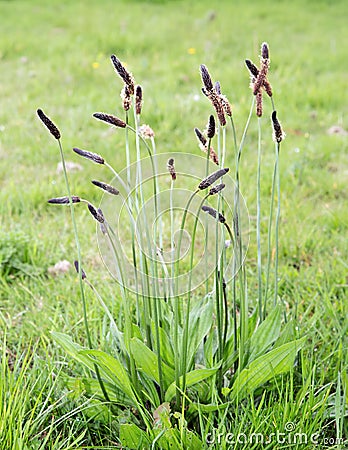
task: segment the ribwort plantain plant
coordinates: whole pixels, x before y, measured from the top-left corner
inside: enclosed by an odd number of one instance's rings
[[[296,339],[294,328],[282,326],[282,303],[278,296],[278,248],[280,216],[280,187],[279,164],[280,145],[284,137],[275,109],[272,89],[268,80],[270,61],[268,43],[262,43],[259,68],[248,59],[246,64],[251,76],[252,98],[250,112],[240,138],[237,134],[231,104],[204,64],[200,66],[204,94],[213,104],[206,131],[194,130],[205,157],[175,152],[169,155],[156,152],[155,132],[147,125],[142,125],[144,91],[118,58],[112,54],[111,61],[123,84],[121,95],[125,119],[106,113],[94,113],[93,117],[125,133],[126,170],[118,172],[98,153],[74,147],[74,153],[111,170],[111,180],[91,182],[106,193],[98,208],[76,195],[71,195],[61,140],[61,134],[51,120],[39,109],[37,115],[58,142],[66,181],[67,195],[49,200],[51,204],[70,205],[77,247],[76,269],[79,275],[88,348],[81,347],[66,335],[54,332],[53,337],[71,356],[90,370],[90,379],[80,379],[87,395],[100,399],[100,406],[112,416],[125,409],[129,411],[130,423],[119,425],[120,443],[131,448],[132,435],[146,448],[166,448],[173,443],[178,448],[204,448],[204,433],[208,425],[226,412],[237,408],[239,402],[282,373],[290,371],[304,339]],[[110,307],[84,272],[74,213],[84,203],[101,228],[98,237],[103,259],[116,281],[115,288],[122,304],[122,321],[113,317]],[[256,177],[257,203],[257,275],[258,297],[249,301],[246,252],[248,231],[248,214],[240,192],[242,181],[240,164],[255,106],[258,125],[258,167]],[[271,121],[276,148],[270,203],[266,258],[262,255],[261,236],[261,132],[264,126],[263,116],[268,107],[263,100],[264,91],[270,97]],[[113,349],[112,354],[94,347],[87,317],[84,283],[96,297],[109,325],[108,338]],[[234,148],[234,168],[227,167],[225,162],[233,160],[230,148]],[[273,239],[275,247],[274,264],[271,256]],[[271,127],[267,123],[267,136],[271,139]],[[275,199],[277,199],[275,224],[273,218]],[[273,297],[272,308],[269,313],[267,307]],[[74,390],[74,384],[70,377],[68,384]],[[274,274],[274,288],[269,287]]]

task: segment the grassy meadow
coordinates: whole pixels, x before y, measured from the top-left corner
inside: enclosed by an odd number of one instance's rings
[[[250,57],[257,65],[262,41],[269,42],[271,62],[269,78],[274,90],[274,103],[287,136],[280,150],[281,209],[279,239],[279,296],[283,314],[294,321],[298,338],[306,337],[293,371],[267,383],[273,388],[247,397],[236,408],[219,409],[216,417],[210,415],[204,432],[238,433],[257,432],[267,435],[294,423],[297,431],[318,436],[317,442],[256,444],[206,439],[205,448],[248,449],[255,448],[348,449],[348,338],[348,215],[347,74],[348,42],[346,29],[347,5],[345,1],[218,1],[138,1],[134,0],[42,1],[0,0],[0,99],[0,343],[0,449],[74,449],[121,448],[119,423],[132,423],[128,409],[110,416],[80,389],[67,389],[65,377],[85,373],[52,338],[51,331],[65,333],[82,346],[87,346],[78,278],[72,266],[68,272],[55,275],[49,269],[62,259],[73,263],[77,255],[69,208],[50,206],[47,199],[67,195],[62,171],[56,170],[60,159],[58,145],[37,118],[36,110],[41,107],[60,129],[66,160],[80,165],[80,170],[69,172],[71,191],[98,206],[102,195],[89,181],[95,179],[111,180],[108,171],[78,157],[71,149],[77,146],[103,155],[119,171],[126,166],[123,130],[108,131],[91,117],[96,110],[124,117],[119,94],[121,85],[110,62],[110,54],[116,54],[143,87],[144,103],[141,120],[154,130],[158,153],[183,152],[202,156],[193,129],[204,128],[212,107],[201,92],[200,64],[205,64],[231,103],[238,140],[247,119],[252,95],[244,60]],[[257,306],[256,178],[257,166],[258,130],[256,119],[250,125],[240,164],[241,188],[250,216],[250,241],[246,259],[250,315]],[[96,225],[86,207],[74,209],[85,270],[115,318],[122,323],[120,291],[101,260],[96,237]],[[264,98],[261,194],[269,199],[274,158],[270,119],[272,108],[268,98]],[[105,313],[89,289],[86,294],[88,320],[91,337],[98,348],[108,351],[111,345],[107,338]],[[226,167],[234,164],[231,129],[227,129]],[[267,249],[267,209],[261,219],[261,244]],[[175,443],[167,447],[154,443],[153,448],[203,448],[193,442],[191,446]],[[141,443],[136,448],[152,448]],[[335,125],[339,132],[328,132]]]

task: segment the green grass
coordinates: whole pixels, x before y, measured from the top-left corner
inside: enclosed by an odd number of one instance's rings
[[[109,61],[110,54],[115,53],[126,63],[144,89],[143,121],[155,130],[159,152],[182,151],[200,154],[193,131],[194,126],[203,127],[211,111],[209,103],[200,93],[199,64],[206,64],[214,78],[219,80],[232,104],[239,138],[250,106],[249,80],[243,61],[247,57],[257,62],[260,42],[267,40],[271,50],[271,70],[269,78],[275,90],[276,106],[287,136],[281,150],[280,164],[282,191],[280,242],[279,292],[292,317],[298,321],[299,333],[308,337],[301,359],[292,376],[281,381],[270,398],[262,399],[262,392],[258,393],[256,405],[250,400],[244,402],[233,421],[211,424],[223,434],[254,430],[265,434],[284,429],[286,422],[294,422],[301,431],[335,437],[340,415],[336,405],[347,393],[347,237],[348,213],[346,208],[348,172],[347,137],[326,134],[328,127],[338,124],[347,129],[346,62],[347,58],[346,17],[348,8],[345,1],[269,2],[182,2],[98,1],[22,2],[0,1],[1,28],[0,45],[1,76],[0,145],[0,217],[2,230],[0,237],[0,333],[6,331],[6,348],[18,356],[30,349],[27,342],[39,340],[28,362],[11,371],[6,366],[3,340],[1,387],[4,404],[15,397],[19,407],[18,420],[1,409],[0,422],[6,424],[0,436],[0,448],[40,448],[41,443],[33,438],[50,424],[50,417],[40,422],[39,407],[32,402],[32,393],[52,405],[61,402],[54,420],[83,403],[84,399],[67,399],[63,385],[51,380],[49,374],[59,373],[62,353],[51,340],[50,330],[63,331],[85,345],[78,281],[73,272],[55,279],[47,275],[47,268],[62,259],[75,260],[76,254],[69,210],[46,205],[47,198],[65,194],[63,175],[55,173],[59,155],[55,143],[42,128],[34,112],[41,106],[61,129],[67,160],[82,163],[69,149],[75,146],[102,153],[120,170],[125,164],[123,133],[108,133],[90,118],[94,110],[120,114],[119,87]],[[242,158],[242,192],[249,208],[252,232],[247,264],[251,304],[256,306],[257,286],[256,233],[256,195],[257,129],[256,123],[250,130]],[[119,314],[118,292],[101,262],[94,236],[95,225],[85,208],[79,208],[76,214],[84,259],[84,267],[115,316]],[[117,439],[114,426],[89,422],[88,414],[79,412],[79,423],[89,423],[88,432],[67,420],[50,431],[50,449],[65,448],[69,445],[112,446]],[[88,182],[93,178],[107,178],[108,172],[91,164],[82,164],[83,171],[69,175],[73,191],[97,204],[101,195]],[[102,310],[91,294],[87,292],[88,312],[93,340],[102,348],[106,345]],[[273,167],[273,146],[263,151],[261,192],[268,195]],[[263,244],[267,234],[267,220],[261,220]],[[227,152],[227,163],[232,164],[234,151],[231,147]],[[265,102],[265,124],[271,111],[270,105]],[[336,448],[321,441],[317,448]],[[342,426],[341,435],[348,434],[346,421]],[[5,441],[12,432],[16,440]],[[81,370],[69,364],[69,371]],[[72,444],[80,436],[82,444]],[[253,448],[241,445],[230,448]]]

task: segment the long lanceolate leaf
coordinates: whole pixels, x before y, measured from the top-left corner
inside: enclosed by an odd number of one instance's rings
[[[278,338],[280,333],[281,325],[281,313],[282,309],[280,305],[277,305],[260,325],[252,335],[250,339],[250,349],[249,347],[250,355],[248,361],[249,364],[259,356],[265,353],[270,347]]]
[[[136,397],[133,391],[129,376],[124,367],[122,363],[117,359],[100,350],[84,350],[79,352],[80,354],[85,356],[89,359],[99,367],[102,375],[106,376],[108,378],[124,391],[125,394],[136,402]]]
[[[94,372],[96,364],[100,370],[100,373],[102,377],[113,383],[126,394],[128,398],[135,404],[138,402],[133,391],[131,383],[127,373],[122,363],[118,360],[109,355],[104,352],[97,350],[88,350],[77,344],[72,341],[71,337],[62,333],[53,332],[52,335],[56,342],[63,347],[66,352],[77,361],[81,363]]]
[[[159,383],[158,358],[156,354],[146,346],[143,342],[136,338],[132,338],[130,344],[130,349],[134,359],[137,367],[139,371],[142,371],[148,376],[156,382]],[[168,387],[174,380],[175,374],[174,370],[162,362],[163,380],[165,387]]]
[[[143,449],[149,448],[150,440],[146,433],[134,424],[126,424],[122,423],[120,427],[120,438],[122,445],[126,448],[132,449],[145,448]]]
[[[192,309],[190,313],[189,334],[190,338],[188,346],[188,367],[190,368],[192,365],[198,348],[202,343],[205,337],[209,332],[212,326],[213,320],[213,304],[210,300],[204,304],[199,304]]]
[[[306,337],[287,343],[270,351],[254,360],[249,366],[240,372],[234,382],[230,394],[233,399],[239,399],[243,398],[265,383],[271,380],[278,375],[290,371],[293,366],[296,355],[303,345]]]
[[[216,367],[207,369],[208,368],[201,369],[197,369],[187,373],[186,376],[186,388],[201,382],[216,374],[220,366]],[[172,383],[166,391],[165,400],[169,402],[174,398],[176,391],[176,384]],[[181,382],[182,376],[180,380]]]

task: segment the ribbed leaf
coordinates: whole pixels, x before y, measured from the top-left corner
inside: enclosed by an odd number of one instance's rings
[[[126,348],[124,344],[124,340],[123,333],[119,330],[115,321],[112,314],[107,306],[100,296],[97,296],[97,297],[107,316],[110,322],[110,331],[113,337],[117,342],[117,344],[123,353],[126,354],[127,352]]]
[[[234,347],[234,339],[232,335],[229,340],[228,340],[224,349],[223,368],[223,372],[225,372],[231,368],[238,357],[239,356],[238,349],[236,350]]]
[[[170,366],[174,368],[174,354],[172,344],[170,339],[165,330],[161,327],[159,329],[159,334],[161,350],[161,358]],[[152,321],[151,324],[152,332],[155,337],[156,330],[154,321]],[[157,351],[157,346],[156,349]]]
[[[295,358],[297,353],[303,345],[305,338],[304,338],[290,342],[272,350],[253,361],[248,368],[243,369],[234,382],[231,392],[232,399],[236,398],[240,399],[253,392],[257,388],[281,373],[287,372],[293,367]]]
[[[204,445],[197,435],[192,432],[186,429],[183,442],[179,430],[175,428],[171,428],[166,430],[164,434],[159,438],[157,442],[161,450],[179,450],[183,449],[192,450],[202,450],[204,447]]]
[[[97,397],[104,399],[104,395],[102,391],[99,383],[97,379],[92,378],[88,377],[70,377],[66,376],[68,377],[64,377],[64,382],[67,388],[72,391],[74,396],[79,396],[83,394],[87,394],[89,396]],[[116,386],[104,380],[103,384],[108,394],[110,401],[116,403],[124,405],[133,406],[134,402],[129,400],[128,398],[122,390],[116,388]]]
[[[104,375],[110,380],[116,384],[130,399],[137,400],[133,392],[130,380],[126,371],[121,362],[115,358],[102,351],[98,350],[84,350],[79,352],[81,355],[86,356],[100,368],[102,377]]]
[[[205,366],[210,367],[214,366],[213,365],[214,347],[214,334],[215,333],[211,332],[207,335],[206,341],[205,339],[203,350],[204,350],[204,362]]]
[[[293,320],[289,320],[283,327],[282,325],[282,330],[278,338],[274,343],[274,347],[278,347],[286,343],[295,339],[296,337],[296,333],[295,326],[296,326]]]
[[[138,339],[132,338],[130,345],[130,349],[134,359],[136,363],[137,368],[145,373],[151,378],[159,384],[158,364],[158,360],[157,355],[142,342]],[[166,388],[168,386],[173,382],[175,374],[174,370],[167,365],[165,363],[161,362],[162,365],[163,379]]]
[[[91,370],[94,371],[95,367],[93,363],[89,358],[79,352],[86,349],[73,341],[69,335],[57,332],[51,332],[51,335],[56,342],[64,349],[66,353],[72,357],[75,360],[81,363],[86,366]]]
[[[189,387],[206,379],[210,377],[216,373],[220,366],[208,369],[207,368],[201,369],[197,369],[187,373],[186,376],[186,386]],[[165,395],[165,401],[170,402],[175,395],[176,391],[176,384],[172,383],[168,388]],[[182,377],[180,377],[180,382],[182,382]]]
[[[122,444],[125,448],[133,450],[134,449],[146,449],[150,448],[150,440],[145,432],[138,427],[134,424],[120,424],[120,439]]]
[[[281,308],[278,304],[269,314],[263,322],[259,326],[253,334],[250,340],[250,349],[249,347],[250,355],[248,361],[249,364],[259,356],[266,352],[272,344],[279,336],[281,324]]]
[[[51,334],[55,341],[75,360],[83,364],[92,371],[95,371],[95,365],[97,365],[101,372],[101,376],[111,384],[115,383],[116,387],[127,396],[132,404],[136,403],[136,398],[131,387],[131,384],[128,375],[123,366],[119,361],[104,352],[97,350],[89,350],[72,341],[71,337],[65,334],[56,332],[52,332]]]
[[[191,310],[190,314],[189,331],[188,354],[188,367],[190,367],[193,361],[195,355],[198,348],[202,343],[204,338],[208,333],[211,328],[213,319],[213,302],[208,298],[206,303],[197,305]]]

